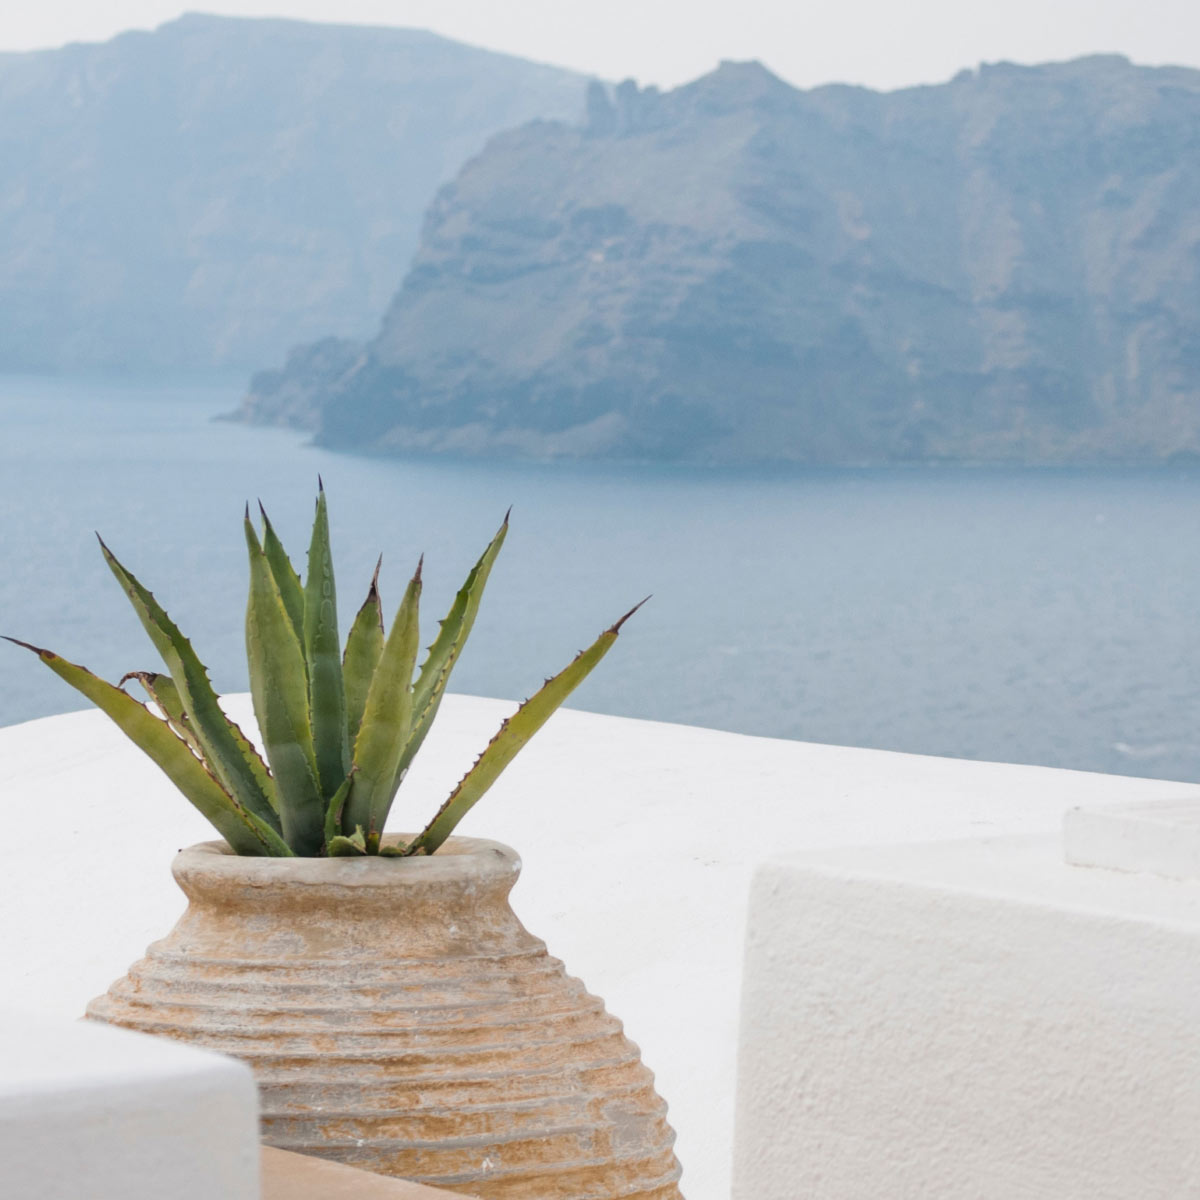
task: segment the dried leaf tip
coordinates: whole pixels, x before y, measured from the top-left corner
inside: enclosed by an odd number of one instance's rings
[[[510,516],[512,511],[512,505],[510,505],[506,511],[504,518],[502,522],[502,527],[508,525]]]
[[[626,621],[636,613],[653,595],[649,595],[632,608],[610,627],[609,632],[617,634]]]
[[[322,493],[324,490],[322,477],[318,473],[318,491]]]
[[[413,578],[413,583],[420,583],[422,578],[423,562],[424,557],[423,552],[419,559]]]
[[[372,598],[378,598],[379,592],[379,578],[382,562],[382,554],[380,554],[376,564],[370,584],[368,596],[368,601]]]
[[[25,648],[41,656],[48,655],[55,657],[52,652],[7,635],[0,635],[4,639],[23,648]]]

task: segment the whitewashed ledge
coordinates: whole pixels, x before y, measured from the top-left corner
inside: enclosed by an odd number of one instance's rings
[[[1067,808],[1200,797],[1200,787],[1050,769],[959,761],[760,738],[562,710],[465,822],[461,832],[508,841],[520,850],[526,867],[513,899],[519,915],[627,1024],[671,1107],[688,1200],[726,1200],[730,1193],[739,1004],[747,903],[754,867],[773,856],[857,845],[886,845],[1023,833],[1057,833]],[[98,712],[81,712],[0,729],[0,798],[10,833],[0,890],[0,959],[4,964],[0,1006],[71,1017],[169,928],[184,905],[168,870],[175,849],[210,836],[208,828],[150,763]],[[452,695],[405,786],[391,826],[410,829],[432,811],[513,706],[508,702]],[[252,725],[247,697],[232,697],[230,708],[244,728]]]

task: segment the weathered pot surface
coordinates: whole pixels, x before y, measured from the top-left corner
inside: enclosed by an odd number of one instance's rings
[[[173,930],[87,1011],[93,1019],[191,1042],[240,1057],[253,1066],[261,1089],[266,1142],[493,1200],[679,1200],[679,1168],[664,1104],[621,1025],[520,923],[507,901],[521,864],[513,849],[483,839],[451,838],[435,856],[407,858],[243,858],[214,841],[180,851],[172,870],[190,905]]]

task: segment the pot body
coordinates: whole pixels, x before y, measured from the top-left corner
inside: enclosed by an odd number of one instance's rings
[[[520,923],[507,901],[521,865],[510,848],[481,839],[451,838],[435,856],[408,858],[273,859],[236,857],[221,843],[205,843],[180,852],[172,870],[190,905],[174,929],[87,1009],[89,1018],[189,1042],[237,1056],[253,1067],[261,1090],[264,1140],[270,1144],[494,1200],[679,1200],[679,1168],[663,1101],[620,1024]]]

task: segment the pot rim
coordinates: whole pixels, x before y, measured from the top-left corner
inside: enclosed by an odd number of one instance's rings
[[[268,887],[274,885],[368,889],[424,888],[442,882],[511,885],[521,871],[521,860],[517,852],[505,844],[488,839],[451,836],[435,854],[409,857],[352,856],[332,858],[238,856],[223,840],[205,841],[179,850],[172,863],[172,874],[180,884],[188,882],[204,885],[237,884]],[[416,834],[384,834],[383,845],[411,840]]]

